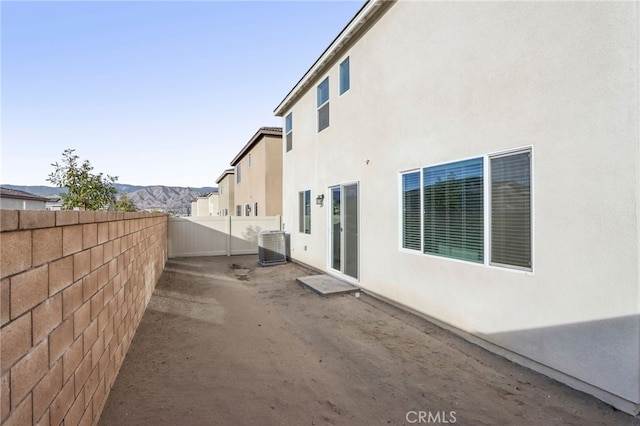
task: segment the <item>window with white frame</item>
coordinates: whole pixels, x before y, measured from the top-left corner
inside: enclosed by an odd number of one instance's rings
[[[286,152],[288,152],[292,150],[293,139],[292,124],[292,113],[289,113],[285,118],[285,130],[286,148]]]
[[[329,126],[329,77],[326,77],[317,87],[317,105],[318,127],[318,132],[322,131]]]
[[[421,175],[419,171],[402,174],[402,247],[408,249],[421,250]]]
[[[499,266],[507,266],[526,269],[532,269],[531,242],[531,150],[517,152],[494,156],[490,157],[491,191],[490,209],[491,215],[491,229],[490,242],[491,264]]]
[[[251,207],[250,204],[245,204],[245,216],[250,216],[251,211]]]
[[[241,164],[239,163],[236,167],[236,176],[237,182],[235,183],[241,183]]]
[[[401,174],[401,248],[411,250],[419,250],[426,254],[473,262],[526,270],[532,270],[531,205],[531,149],[488,155],[486,161],[489,170],[485,170],[485,157],[481,157],[427,167]],[[489,195],[484,197],[485,180],[489,181]],[[484,232],[486,220],[489,231],[487,237]],[[485,246],[489,247],[489,256],[485,256]]]
[[[310,216],[311,206],[311,201],[310,190],[299,191],[299,233],[311,234],[311,220]]]
[[[340,88],[339,92],[341,96],[343,94],[350,89],[350,60],[348,56],[342,63],[341,62],[339,67],[340,83]]]

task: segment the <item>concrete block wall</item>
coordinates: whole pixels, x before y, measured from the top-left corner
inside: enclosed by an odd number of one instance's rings
[[[108,395],[131,341],[167,259],[167,216],[160,214],[103,212],[0,210],[0,422],[4,425],[21,425],[30,424],[57,425],[96,424]]]

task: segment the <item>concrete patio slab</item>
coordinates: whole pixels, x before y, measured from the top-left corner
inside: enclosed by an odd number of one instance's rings
[[[346,282],[330,276],[328,275],[314,275],[297,278],[297,282],[301,285],[323,296],[354,292],[359,290],[359,288]]]

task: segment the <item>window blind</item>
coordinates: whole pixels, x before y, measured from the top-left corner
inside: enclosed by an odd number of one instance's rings
[[[421,212],[420,189],[420,172],[413,172],[402,175],[402,213],[403,217],[402,242],[402,247],[408,249],[421,250]]]
[[[483,158],[476,158],[447,164],[423,168],[424,217],[424,253],[482,263],[484,259],[484,235]]]
[[[491,263],[528,269],[532,267],[531,256],[531,151],[526,151],[490,158],[491,185]]]

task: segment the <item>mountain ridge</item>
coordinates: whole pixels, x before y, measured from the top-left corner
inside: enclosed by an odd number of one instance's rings
[[[191,206],[191,201],[198,197],[217,191],[217,187],[202,187],[196,188],[175,186],[155,185],[145,186],[115,183],[113,186],[118,190],[117,197],[121,195],[127,195],[135,204],[139,210],[157,210],[167,212],[172,212],[178,214],[189,214]],[[61,188],[41,185],[29,186],[25,186],[6,184],[1,184],[0,186],[11,189],[18,190],[46,197],[56,196],[62,193],[66,192],[66,188]]]

